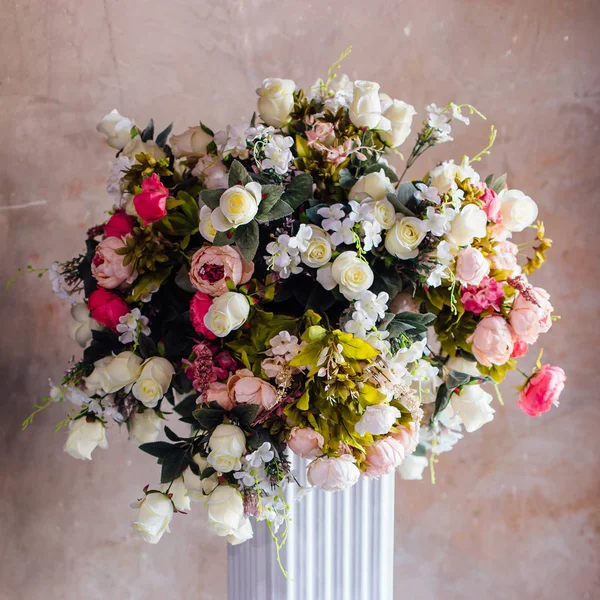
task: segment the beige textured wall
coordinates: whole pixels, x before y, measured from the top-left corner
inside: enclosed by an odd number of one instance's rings
[[[564,366],[570,380],[560,408],[540,419],[529,419],[514,406],[512,379],[503,386],[507,406],[498,408],[497,418],[440,459],[437,484],[398,482],[395,571],[397,598],[563,599],[600,597],[599,435],[598,316],[598,226],[599,48],[600,4],[596,1],[391,0],[310,2],[305,0],[162,0],[1,0],[0,83],[0,280],[27,263],[43,266],[78,253],[87,227],[100,221],[110,202],[103,189],[111,155],[94,129],[98,117],[114,107],[142,124],[152,115],[160,126],[174,118],[177,130],[201,120],[217,128],[251,115],[257,85],[265,76],[285,76],[307,86],[352,42],[355,50],[344,66],[350,76],[379,81],[387,93],[416,105],[422,116],[426,102],[473,102],[500,130],[493,156],[482,163],[483,172],[510,172],[510,183],[535,197],[554,243],[550,263],[534,280],[551,291],[560,321],[544,339],[547,360]],[[47,392],[46,377],[59,377],[68,359],[79,350],[65,335],[67,308],[52,296],[47,283],[25,279],[0,297],[1,414],[0,421],[0,599],[225,599],[226,545],[205,532],[200,508],[174,522],[173,531],[157,546],[146,545],[130,534],[128,502],[159,475],[152,459],[135,450],[118,431],[112,431],[109,451],[98,451],[92,464],[75,461],[60,451],[64,435],[52,433],[53,424],[65,416],[63,406],[46,412],[23,434],[18,427],[34,401]],[[470,129],[457,126],[457,144],[438,149],[417,164],[417,175],[441,158],[473,154],[486,144],[488,124],[476,121]]]

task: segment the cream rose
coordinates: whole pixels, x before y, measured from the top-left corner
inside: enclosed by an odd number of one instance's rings
[[[203,157],[207,152],[207,146],[213,141],[213,137],[209,134],[205,132],[201,126],[196,126],[187,129],[184,133],[177,135],[172,135],[169,140],[169,144],[176,158],[185,157]]]
[[[217,232],[213,225],[211,220],[212,210],[207,206],[201,206],[199,213],[199,231],[203,238],[212,243],[213,242]]]
[[[520,232],[534,223],[538,215],[538,207],[534,200],[519,190],[513,189],[503,191],[500,195],[501,206],[500,207],[500,213],[502,216],[501,226],[511,232]]]
[[[162,425],[162,419],[153,409],[146,409],[142,412],[136,412],[131,416],[127,422],[129,433],[129,440],[139,446],[139,445],[156,441],[160,433]]]
[[[301,252],[301,258],[303,263],[312,268],[318,268],[328,263],[332,254],[332,248],[328,234],[321,228],[315,225],[308,225],[313,232],[307,246],[306,250]]]
[[[187,513],[191,510],[191,500],[189,495],[189,491],[185,485],[183,477],[180,477],[169,483],[162,484],[161,489],[162,493],[167,493],[171,496],[171,500],[176,511]]]
[[[118,150],[123,149],[131,139],[131,130],[134,125],[133,121],[119,114],[119,112],[114,108],[111,112],[104,116],[98,124],[96,128],[98,132],[106,136],[108,145]]]
[[[382,116],[379,92],[380,85],[374,82],[358,80],[354,82],[354,91],[353,100],[350,109],[350,120],[355,127],[360,128],[390,130],[391,126],[390,122]]]
[[[69,327],[69,332],[72,338],[83,348],[85,348],[93,336],[92,332],[102,330],[102,326],[92,318],[86,304],[82,302],[73,305],[71,309],[71,315],[73,319]]]
[[[148,154],[157,160],[160,160],[166,158],[166,154],[162,148],[152,141],[143,142],[139,135],[130,140],[121,153],[134,161],[137,154],[143,153]]]
[[[459,251],[457,255],[455,272],[457,280],[464,285],[471,285],[476,286],[480,284],[484,277],[488,275],[490,270],[490,264],[478,248],[477,249],[470,246]]]
[[[385,199],[387,193],[394,193],[394,187],[390,180],[385,174],[384,170],[380,169],[379,171],[373,172],[363,176],[354,184],[349,193],[349,200],[361,201],[366,199],[379,200]]]
[[[217,471],[224,473],[240,470],[241,466],[240,460],[244,453],[246,448],[246,437],[243,431],[237,426],[230,424],[220,424],[213,432],[209,440],[209,447],[211,451],[207,458],[208,463]]]
[[[246,224],[253,220],[257,213],[262,196],[262,189],[260,184],[256,182],[251,182],[244,186],[238,185],[232,187],[226,190],[221,196],[218,207],[212,211],[211,218],[211,222],[214,228],[218,231],[224,232],[241,225]]]
[[[379,405],[368,406],[358,422],[356,423],[355,428],[356,432],[362,436],[368,433],[372,435],[382,435],[387,434],[394,425],[396,421],[401,415],[398,409],[387,404],[377,404]]]
[[[143,537],[145,541],[155,544],[161,539],[165,532],[170,532],[169,525],[173,517],[174,511],[173,503],[166,494],[162,493],[153,492],[148,494],[140,501],[132,505],[133,508],[138,508],[138,514],[132,528]]]
[[[450,405],[455,415],[459,417],[464,425],[467,432],[474,432],[485,424],[493,420],[495,411],[490,405],[493,396],[486,392],[478,385],[465,385],[459,394],[453,393],[450,399]]]
[[[363,202],[362,205],[371,208],[373,216],[382,229],[386,230],[391,228],[394,224],[396,220],[396,215],[394,207],[389,200],[385,199],[377,200],[368,200]]]
[[[397,147],[404,143],[410,134],[411,130],[412,120],[416,112],[413,106],[403,101],[395,99],[391,100],[385,95],[381,95],[380,99],[382,100],[383,116],[391,122],[391,131],[382,132],[379,134],[381,139],[393,148]]]
[[[274,127],[281,128],[289,120],[294,104],[294,99],[293,94],[295,89],[295,85],[294,81],[288,79],[272,78],[268,78],[263,80],[261,88],[256,90],[259,97],[258,104],[258,111],[261,118],[266,124]]]
[[[92,460],[91,453],[98,447],[105,449],[108,447],[105,431],[105,427],[103,423],[96,419],[88,421],[86,416],[78,419],[69,421],[69,434],[63,450],[75,458],[85,460]]]
[[[95,363],[95,368],[90,377],[85,378],[87,390],[92,394],[102,392],[105,394],[110,394],[132,385],[138,378],[141,372],[142,359],[130,351],[125,351],[114,357],[106,357],[100,360]]]
[[[153,357],[148,359],[143,363],[141,372],[132,389],[133,396],[149,408],[155,407],[168,390],[175,371],[172,364],[167,359],[160,357]]]
[[[193,471],[188,466],[183,473],[183,481],[185,486],[192,501],[202,501],[206,499],[218,485],[218,476],[215,472],[210,476],[203,479],[193,473]],[[194,462],[198,465],[201,475],[209,466],[208,461],[198,453],[193,456]]]
[[[230,332],[239,328],[245,323],[248,317],[250,308],[247,298],[243,294],[235,292],[228,292],[215,299],[204,317],[204,323],[207,328],[218,337],[226,337]]]
[[[364,293],[371,287],[374,279],[374,275],[370,266],[359,258],[356,252],[352,251],[347,251],[340,254],[333,262],[331,268],[331,276],[333,280],[339,287],[340,291],[347,300],[356,300],[361,298]]]
[[[326,491],[337,491],[346,489],[354,485],[358,480],[360,476],[360,472],[358,468],[355,464],[355,458],[348,454],[345,454],[339,457],[321,457],[314,460],[308,465],[307,478],[310,485],[317,487]]]
[[[385,248],[391,254],[402,260],[406,260],[414,258],[418,255],[418,246],[424,238],[427,232],[427,228],[424,222],[415,217],[402,217],[397,219],[387,233],[385,239]]]
[[[451,223],[451,228],[445,237],[452,244],[459,246],[470,246],[475,238],[483,238],[486,236],[487,216],[485,212],[474,204],[468,204],[462,208],[460,212],[455,216]]]
[[[397,470],[403,480],[423,480],[423,471],[428,465],[429,462],[426,456],[416,456],[413,454],[407,456],[397,469]]]
[[[241,493],[235,488],[229,485],[219,485],[211,494],[207,501],[208,513],[208,528],[214,533],[219,536],[226,536],[235,535],[244,524],[245,517],[243,499]]]
[[[500,316],[488,316],[481,320],[478,324],[473,334],[466,340],[472,344],[472,352],[478,362],[482,365],[488,367],[495,365],[503,365],[510,359],[514,346],[513,336],[506,320]]]

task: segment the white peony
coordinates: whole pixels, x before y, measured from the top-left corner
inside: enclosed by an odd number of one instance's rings
[[[211,216],[211,222],[216,231],[224,232],[241,225],[246,224],[253,220],[258,211],[258,207],[262,198],[262,189],[260,184],[256,182],[251,182],[244,186],[240,185],[236,185],[226,190],[221,196],[219,202],[219,207],[213,210]]]
[[[129,433],[129,440],[138,445],[153,442],[157,440],[161,430],[162,425],[162,421],[157,412],[151,409],[146,409],[142,412],[136,412],[131,416],[127,422]]]
[[[379,96],[380,84],[368,81],[354,81],[354,94],[352,104],[350,108],[350,119],[353,125],[358,128],[391,130],[391,125],[388,119],[382,117],[381,104]]]
[[[387,404],[377,404],[379,405],[368,406],[360,419],[355,425],[355,429],[358,434],[362,436],[368,433],[372,435],[382,435],[387,434],[401,415],[398,409]]]
[[[410,134],[411,130],[412,120],[416,112],[413,106],[403,101],[395,99],[391,100],[388,96],[382,94],[380,98],[382,100],[383,116],[391,122],[391,131],[382,132],[379,134],[381,139],[393,148],[397,147],[404,143]]]
[[[355,464],[355,458],[348,454],[345,454],[339,457],[320,457],[311,462],[308,466],[307,478],[310,485],[317,487],[326,491],[338,491],[346,489],[354,485],[358,480],[360,476],[360,472],[358,468]]]
[[[391,254],[402,260],[406,260],[414,258],[418,255],[418,247],[428,231],[425,222],[415,217],[404,217],[398,218],[387,232],[385,239],[385,248]]]
[[[379,171],[373,172],[363,176],[354,184],[349,193],[349,199],[360,201],[366,199],[381,200],[386,198],[386,194],[395,192],[394,187],[390,179],[385,175],[385,171],[381,168]]]
[[[219,536],[226,536],[235,535],[244,525],[245,520],[243,499],[241,493],[235,488],[229,485],[224,484],[217,487],[213,491],[207,501],[208,513],[208,528],[214,533]]]
[[[98,132],[104,134],[107,138],[108,145],[118,150],[123,149],[131,139],[131,130],[134,125],[133,121],[119,114],[118,110],[114,109],[111,112],[104,116],[98,124],[96,128]]]
[[[329,236],[323,229],[315,225],[308,225],[312,234],[306,245],[306,249],[301,252],[301,258],[303,263],[312,268],[318,268],[323,266],[329,262],[332,254],[332,248]]]
[[[503,191],[500,196],[501,203],[500,210],[502,217],[502,227],[511,232],[520,232],[531,225],[536,221],[538,214],[538,207],[534,200],[519,190],[513,189]]]
[[[225,337],[232,331],[237,329],[245,323],[248,317],[250,308],[248,301],[245,295],[235,292],[226,292],[226,293],[214,299],[212,304],[204,317],[204,323],[207,328],[218,337]]]
[[[402,479],[407,480],[423,480],[423,471],[428,465],[428,459],[424,456],[416,456],[412,454],[405,457],[404,461],[396,468]]]
[[[156,544],[161,539],[165,532],[170,532],[169,525],[173,517],[174,511],[174,507],[172,501],[165,494],[153,492],[148,494],[140,501],[132,505],[133,508],[138,508],[139,512],[132,528],[143,537],[149,543]]]
[[[475,238],[483,238],[486,236],[487,216],[485,212],[474,204],[468,204],[462,208],[452,221],[450,230],[446,235],[446,239],[452,244],[459,246],[470,246]]]
[[[459,394],[453,393],[450,399],[450,405],[455,416],[460,418],[467,432],[474,432],[485,424],[493,420],[495,411],[490,405],[493,396],[486,392],[478,385],[465,385]]]
[[[293,94],[295,89],[295,85],[294,81],[288,79],[272,78],[268,78],[263,80],[261,87],[255,91],[259,94],[258,107],[258,111],[260,116],[266,124],[274,127],[281,128],[288,121],[294,105],[294,99]]]
[[[92,318],[86,304],[83,301],[72,306],[71,311],[71,315],[73,319],[69,327],[69,332],[72,338],[83,348],[87,347],[88,342],[92,340],[92,332],[101,330],[102,326]]]
[[[133,396],[149,408],[155,407],[169,389],[172,377],[175,373],[173,366],[167,359],[160,357],[153,357],[148,359],[143,363],[141,372],[132,389]]]
[[[209,440],[209,448],[211,451],[207,458],[207,462],[217,471],[224,473],[240,470],[241,466],[240,460],[244,453],[246,448],[246,437],[243,431],[237,426],[230,424],[222,424],[216,427]]]
[[[105,449],[109,446],[106,439],[105,426],[101,421],[95,419],[88,421],[86,416],[78,419],[69,421],[69,434],[64,446],[64,451],[75,458],[85,460],[92,460],[91,453],[98,447]]]

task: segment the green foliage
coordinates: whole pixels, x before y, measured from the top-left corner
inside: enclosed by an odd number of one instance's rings
[[[219,202],[222,195],[226,190],[223,188],[217,188],[213,189],[202,190],[200,193],[200,198],[203,203],[211,209],[213,210],[219,206]]]
[[[170,123],[166,128],[157,135],[156,140],[155,140],[157,145],[162,148],[166,145],[167,141],[172,129],[173,123]]]
[[[180,477],[187,466],[193,462],[189,454],[189,444],[183,443],[171,444],[167,442],[159,441],[140,445],[140,449],[154,457],[158,458],[158,464],[162,465],[161,476],[161,483],[168,483]]]
[[[153,119],[150,119],[144,130],[141,133],[141,138],[143,142],[145,142],[149,140],[152,140],[154,135],[154,124]]]
[[[250,176],[245,168],[238,160],[234,160],[231,165],[228,175],[228,186],[232,187],[236,185],[240,185],[244,186],[252,181]]]
[[[308,173],[303,173],[293,178],[285,189],[282,199],[284,201],[294,210],[306,202],[311,200],[313,196],[313,181],[312,176]]]
[[[252,262],[255,256],[259,243],[259,229],[256,221],[252,221],[245,225],[241,225],[236,228],[234,234],[235,245],[239,250],[244,259],[248,262]]]
[[[436,319],[435,315],[431,313],[424,314],[411,312],[404,312],[394,315],[387,324],[386,329],[389,333],[390,341],[400,337],[405,338],[412,343],[425,339],[427,335],[428,328]]]

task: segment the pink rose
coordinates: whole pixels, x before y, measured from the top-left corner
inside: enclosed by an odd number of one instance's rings
[[[539,416],[543,413],[548,411],[553,405],[558,406],[558,399],[565,386],[566,376],[562,368],[548,365],[544,365],[530,379],[520,394],[518,402],[521,409],[524,413],[530,416]]]
[[[134,225],[134,218],[126,214],[125,210],[117,210],[110,218],[104,227],[104,231],[106,238],[110,237],[123,238],[132,233]]]
[[[292,429],[287,443],[290,449],[297,455],[304,458],[315,458],[322,455],[322,449],[324,442],[323,436],[318,432],[308,427],[304,428],[294,427]]]
[[[168,189],[162,184],[158,175],[154,173],[142,182],[142,192],[134,196],[133,202],[136,212],[143,221],[145,225],[159,221],[167,214],[166,204],[169,193]]]
[[[519,338],[515,338],[513,351],[510,358],[519,358],[524,356],[527,354],[529,345],[526,342]]]
[[[199,400],[207,404],[211,402],[216,402],[226,410],[231,410],[234,405],[229,395],[227,388],[227,384],[218,382],[211,382],[204,395],[200,396]]]
[[[130,308],[126,301],[115,293],[106,290],[102,288],[97,288],[90,296],[88,300],[88,310],[90,311],[91,317],[99,323],[115,331],[116,327],[119,323],[119,319],[130,312]]]
[[[367,448],[366,460],[367,468],[364,472],[367,477],[377,478],[390,472],[401,464],[405,456],[405,449],[401,441],[391,436],[389,436],[374,442]]]
[[[227,280],[231,280],[235,286],[248,282],[254,271],[254,264],[246,262],[235,248],[228,246],[204,246],[197,251],[192,258],[192,262],[189,275],[190,281],[195,288],[213,297],[221,295],[229,291],[227,287]]]
[[[413,453],[419,442],[419,427],[417,423],[412,422],[407,426],[399,426],[399,431],[391,434],[391,437],[395,439],[401,443],[404,449],[406,455]]]
[[[192,174],[201,179],[204,185],[207,189],[228,188],[228,173],[226,168],[221,160],[211,155],[207,154],[199,159],[198,162],[192,171]]]
[[[138,274],[136,270],[130,265],[123,265],[124,256],[117,254],[115,250],[123,248],[124,244],[122,239],[118,237],[108,237],[98,244],[93,260],[92,258],[91,272],[100,287],[107,289],[114,289],[125,284],[130,285],[137,278]]]
[[[519,292],[514,302],[509,316],[510,324],[515,335],[517,337],[529,344],[535,343],[539,335],[546,332],[550,329],[552,324],[551,315],[553,308],[549,301],[550,297],[548,293],[542,288],[529,288],[523,292]]]
[[[490,268],[489,263],[484,256],[478,249],[472,247],[468,247],[459,251],[456,261],[456,267],[455,272],[457,280],[464,285],[478,285],[489,272]]]
[[[259,408],[258,414],[259,414],[274,407],[277,403],[277,393],[275,388],[270,384],[260,378],[254,376],[252,372],[243,368],[230,377],[227,383],[228,392],[233,404],[256,404]]]
[[[481,184],[484,186],[484,194],[480,198],[485,204],[483,208],[488,217],[488,220],[498,224],[502,224],[502,215],[500,212],[501,200],[494,190],[490,189],[485,184]]]
[[[511,272],[511,277],[515,277],[521,274],[521,268],[518,264],[517,258],[518,252],[518,246],[510,241],[502,241],[497,243],[494,249],[494,254],[489,257],[493,267],[500,270],[506,270]]]
[[[486,276],[483,279],[479,286],[467,286],[462,289],[461,301],[466,311],[472,312],[476,315],[479,315],[490,307],[494,308],[496,311],[500,311],[500,305],[504,295],[503,285],[494,279]]]
[[[308,465],[307,476],[308,481],[311,485],[327,491],[340,491],[348,488],[354,485],[360,477],[360,472],[355,463],[354,457],[348,454],[337,457],[321,457],[317,458]]]
[[[215,334],[210,331],[204,324],[204,318],[212,303],[211,297],[204,293],[200,292],[196,292],[190,303],[190,319],[194,329],[208,339],[216,339]]]
[[[504,318],[500,316],[488,316],[479,322],[473,334],[466,340],[472,344],[472,352],[476,359],[481,365],[489,367],[492,365],[503,365],[510,359],[514,346],[514,342],[510,327]]]

